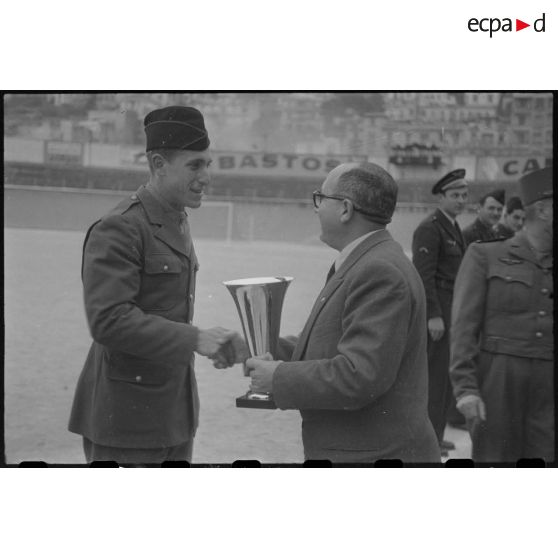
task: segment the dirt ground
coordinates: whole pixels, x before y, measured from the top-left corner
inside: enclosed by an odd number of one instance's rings
[[[80,438],[66,430],[76,382],[90,343],[83,310],[79,265],[83,233],[70,231],[5,229],[5,451],[8,464],[28,460],[71,464],[84,463]],[[282,334],[299,333],[336,252],[322,245],[303,245],[262,242],[238,242],[227,244],[219,241],[196,240],[196,248],[201,265],[198,277],[195,323],[201,327],[220,325],[239,330],[240,326],[232,298],[221,282],[228,279],[266,275],[289,275],[295,278],[287,292],[283,309]],[[209,360],[198,356],[196,367],[201,403],[200,425],[194,448],[194,463],[230,463],[238,459],[258,459],[264,463],[300,463],[303,458],[300,434],[300,417],[297,411],[273,411],[237,409],[233,399],[246,391],[248,383],[239,366],[223,371],[214,369]],[[467,457],[470,451],[467,433],[449,429],[447,434],[458,446],[450,457]]]

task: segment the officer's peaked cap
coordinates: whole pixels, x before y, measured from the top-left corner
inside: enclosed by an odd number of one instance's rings
[[[448,173],[435,184],[432,189],[432,194],[440,194],[450,189],[462,187],[468,185],[464,178],[466,173],[465,169],[457,169]]]
[[[532,172],[521,177],[519,181],[522,200],[525,206],[529,205],[542,199],[553,197],[553,167],[545,167],[545,168]]]
[[[200,111],[192,107],[178,106],[171,106],[154,110],[145,116],[144,123],[146,138],[146,151],[157,149],[171,149],[201,151],[206,150],[209,146],[209,140],[203,117]]]

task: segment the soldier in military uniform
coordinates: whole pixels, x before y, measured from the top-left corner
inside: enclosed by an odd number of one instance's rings
[[[474,222],[463,229],[463,236],[467,245],[480,240],[483,241],[499,238],[494,228],[499,221],[501,217],[505,201],[505,192],[502,188],[490,192],[481,197],[478,206],[478,215]]]
[[[82,436],[86,460],[112,460],[122,463],[159,463],[166,460],[191,460],[193,439],[198,419],[198,398],[193,366],[194,352],[219,360],[222,356],[230,364],[226,347],[235,334],[221,328],[202,330],[192,325],[195,279],[198,263],[189,231],[185,208],[200,207],[203,191],[209,181],[209,141],[202,114],[191,107],[168,107],[150,112],[144,120],[150,173],[149,182],[88,229],[83,248],[82,273],[86,314],[93,341],[77,386],[68,429]]]
[[[517,196],[513,196],[507,201],[504,213],[500,222],[495,225],[494,230],[498,238],[510,238],[523,227],[525,217],[525,213],[521,199]]]
[[[426,291],[427,308],[429,384],[429,414],[444,455],[453,446],[442,439],[452,398],[449,376],[449,330],[451,322],[451,308],[455,278],[466,247],[456,216],[462,213],[468,198],[468,187],[465,177],[465,170],[458,169],[448,173],[432,187],[432,193],[438,197],[439,206],[436,211],[420,223],[413,236],[412,248],[413,262],[421,277]]]
[[[485,462],[514,462],[521,458],[543,458],[548,461],[554,461],[553,318],[553,207],[552,168],[545,168],[524,176],[520,184],[526,216],[524,229],[510,239],[474,244],[469,247],[456,280],[451,337],[451,377],[458,408],[467,419],[472,441],[474,460]]]

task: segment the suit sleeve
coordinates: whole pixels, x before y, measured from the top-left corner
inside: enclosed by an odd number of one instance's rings
[[[480,339],[485,310],[487,288],[486,271],[486,254],[482,244],[472,244],[467,251],[457,274],[452,307],[452,323],[450,335],[451,352],[450,369],[450,376],[456,400],[468,394],[479,394],[479,388],[477,376],[477,366],[480,349]]]
[[[84,247],[82,273],[86,314],[91,334],[95,341],[110,348],[148,359],[188,363],[197,344],[198,332],[197,328],[189,324],[171,321],[163,317],[143,312],[136,303],[140,288],[143,265],[141,238],[138,229],[124,215],[113,215],[104,219],[94,226],[86,240]]]
[[[412,260],[423,282],[426,295],[427,307],[427,319],[442,317],[442,313],[435,280],[436,273],[438,266],[440,247],[440,236],[433,224],[426,224],[418,227],[413,235],[412,250]]]
[[[411,309],[410,291],[402,278],[397,276],[398,272],[385,266],[376,266],[360,274],[348,285],[342,318],[342,334],[337,345],[337,355],[330,359],[310,360],[280,363],[273,376],[273,393],[276,404],[283,409],[310,409],[355,410],[366,406],[384,394],[394,383],[402,358],[402,348],[407,344],[407,326],[409,322]]]

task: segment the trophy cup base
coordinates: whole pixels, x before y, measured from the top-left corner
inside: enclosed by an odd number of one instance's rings
[[[255,394],[249,391],[244,395],[240,397],[236,398],[236,407],[241,408],[271,409],[277,409],[277,407],[271,396],[268,395],[266,396],[262,394]]]

